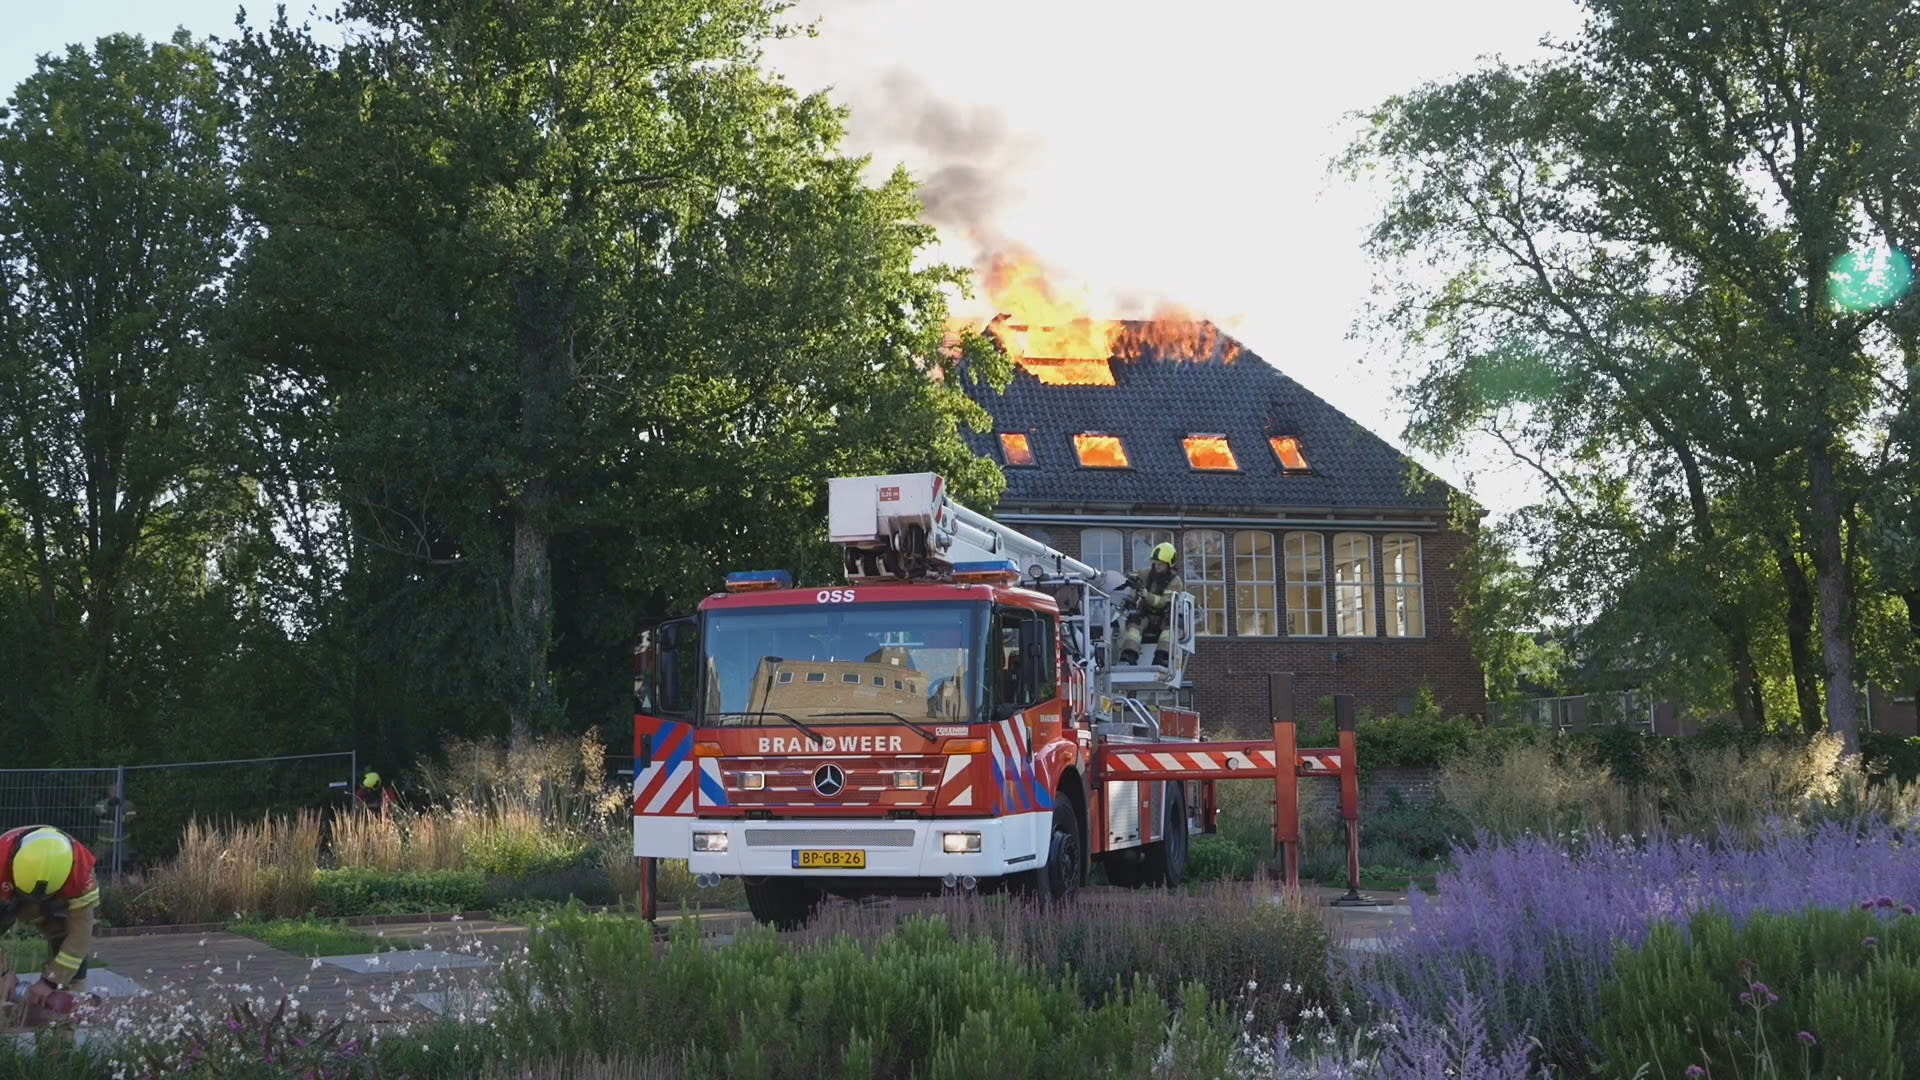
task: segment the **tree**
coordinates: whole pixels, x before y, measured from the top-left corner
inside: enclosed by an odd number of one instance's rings
[[[1435,269],[1404,277],[1383,322],[1427,354],[1414,391],[1415,431],[1432,447],[1457,445],[1465,433],[1490,424],[1549,476],[1568,507],[1621,510],[1585,520],[1603,532],[1634,518],[1660,529],[1684,522],[1688,564],[1707,574],[1702,602],[1730,662],[1731,699],[1751,723],[1762,703],[1743,581],[1744,537],[1726,532],[1726,515],[1750,524],[1770,510],[1776,565],[1784,571],[1804,543],[1813,577],[1829,726],[1857,746],[1855,577],[1847,539],[1863,473],[1852,442],[1870,428],[1892,358],[1876,331],[1888,305],[1850,303],[1842,258],[1896,235],[1874,219],[1898,217],[1917,125],[1911,85],[1920,53],[1920,14],[1895,1],[1588,0],[1586,31],[1551,60],[1523,68],[1501,66],[1387,102],[1348,161],[1389,170],[1398,186],[1371,242],[1382,257]],[[1802,506],[1760,506],[1740,496],[1780,481],[1783,468]]]
[[[587,697],[592,716],[630,714],[631,643],[638,619],[691,601],[742,562],[820,558],[823,479],[847,468],[941,466],[970,495],[996,496],[999,474],[967,453],[958,426],[986,420],[958,389],[962,371],[1004,380],[1006,363],[974,342],[961,359],[941,350],[948,270],[912,265],[930,238],[904,175],[873,189],[859,180],[865,163],[836,153],[844,117],[821,97],[799,97],[757,68],[756,42],[784,32],[773,0],[684,0],[640,5],[604,0],[353,0],[339,12],[365,29],[335,51],[285,20],[243,35],[228,56],[247,109],[241,150],[252,238],[241,264],[233,346],[256,371],[255,400],[277,400],[310,434],[299,471],[274,483],[325,487],[339,504],[340,587],[361,619],[358,650],[381,695],[438,694],[442,719],[465,708],[500,715],[515,736],[563,722],[562,690]]]
[[[207,49],[181,33],[165,44],[119,34],[41,61],[0,116],[0,456],[0,517],[16,519],[30,615],[40,642],[11,675],[39,687],[26,725],[68,731],[75,747],[95,753],[127,739],[141,691],[122,675],[129,624],[172,597],[165,576],[193,588],[205,574],[205,562],[178,559],[179,544],[213,526],[232,491],[210,447],[224,411],[206,334],[234,240],[230,172],[224,160],[223,127],[230,112]]]

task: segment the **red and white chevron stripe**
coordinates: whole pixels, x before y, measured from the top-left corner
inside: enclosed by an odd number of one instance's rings
[[[1108,767],[1107,780],[1124,780],[1170,773],[1205,774],[1230,774],[1238,772],[1263,772],[1270,775],[1275,766],[1275,750],[1270,747],[1265,749],[1160,749],[1112,750],[1104,758]],[[1303,753],[1299,755],[1300,770],[1306,774],[1339,774],[1341,763],[1339,754]]]

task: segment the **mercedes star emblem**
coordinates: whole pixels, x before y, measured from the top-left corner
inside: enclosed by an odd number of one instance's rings
[[[817,769],[813,776],[813,783],[816,791],[823,797],[835,797],[845,788],[845,775],[839,766],[832,764],[824,764]]]

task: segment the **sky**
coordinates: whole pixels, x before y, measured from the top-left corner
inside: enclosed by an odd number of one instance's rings
[[[985,246],[1018,244],[1088,296],[1096,316],[1137,314],[1157,301],[1171,302],[1223,324],[1254,352],[1397,446],[1406,416],[1394,393],[1405,366],[1393,342],[1350,336],[1376,277],[1361,244],[1379,208],[1378,192],[1353,185],[1328,167],[1356,131],[1353,114],[1421,83],[1470,71],[1485,57],[1532,59],[1543,36],[1571,36],[1580,20],[1571,0],[1375,0],[1368,4],[1303,5],[1262,0],[1187,0],[1178,7],[1163,0],[802,0],[793,16],[818,22],[819,35],[770,44],[766,62],[803,91],[825,89],[851,109],[849,149],[874,155],[877,171],[903,163],[930,185],[930,216],[942,229],[941,258],[971,265]],[[234,28],[234,0],[0,0],[0,85],[9,89],[31,71],[37,55],[115,31],[165,37],[176,26],[223,37]],[[1524,471],[1483,449],[1425,464],[1500,514],[1537,494]],[[255,3],[249,21],[270,17],[270,5]],[[294,0],[290,12],[311,11],[309,0]]]

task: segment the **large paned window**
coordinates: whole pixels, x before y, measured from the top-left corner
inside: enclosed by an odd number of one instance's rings
[[[1098,528],[1084,530],[1082,534],[1082,561],[1100,570],[1125,571],[1123,538],[1121,532],[1115,529]]]
[[[1375,632],[1374,587],[1371,537],[1365,534],[1344,533],[1334,536],[1334,563],[1336,634],[1345,637],[1373,636]]]
[[[1276,636],[1279,632],[1276,587],[1275,561],[1272,534],[1264,531],[1239,531],[1234,536],[1235,573],[1236,631],[1241,636]]]
[[[1389,534],[1382,539],[1385,634],[1390,637],[1424,637],[1424,608],[1422,586],[1421,551],[1419,537],[1408,534]]]
[[[1195,597],[1196,632],[1201,635],[1224,636],[1227,632],[1227,604],[1224,532],[1195,529],[1184,534],[1181,572],[1186,589]]]
[[[1287,533],[1285,539],[1287,633],[1296,636],[1326,636],[1326,590],[1324,538],[1317,533]]]
[[[1131,570],[1143,574],[1151,567],[1151,552],[1157,544],[1174,541],[1174,533],[1169,530],[1134,530],[1130,537]]]

